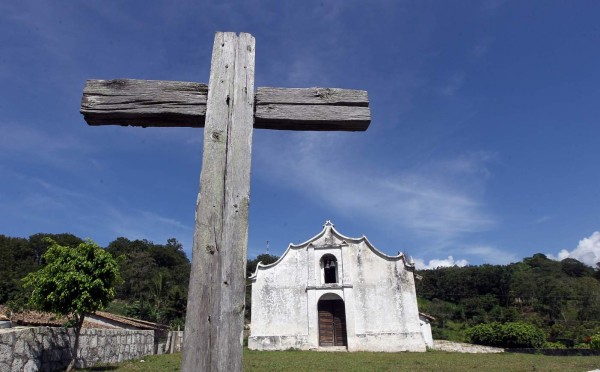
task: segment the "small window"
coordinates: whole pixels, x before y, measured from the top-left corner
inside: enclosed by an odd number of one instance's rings
[[[323,256],[321,260],[321,266],[323,274],[324,283],[328,284],[329,283],[338,283],[338,278],[337,271],[338,265],[335,256],[329,254]]]

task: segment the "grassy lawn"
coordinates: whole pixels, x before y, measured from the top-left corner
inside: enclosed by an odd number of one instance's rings
[[[600,356],[585,357],[579,356],[564,357],[508,353],[496,354],[465,354],[434,351],[425,353],[375,353],[367,352],[345,353],[297,351],[263,352],[246,350],[244,352],[244,371],[417,371],[564,371],[588,371],[600,368]],[[122,363],[117,366],[97,367],[90,370],[100,371],[179,371],[181,354],[150,356],[144,358],[144,362],[136,361]]]

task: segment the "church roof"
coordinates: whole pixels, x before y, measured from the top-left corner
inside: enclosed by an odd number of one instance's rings
[[[254,273],[249,278],[254,279],[259,269],[267,269],[276,265],[284,259],[290,250],[305,249],[311,246],[314,248],[337,247],[343,247],[352,244],[364,243],[374,253],[385,260],[394,261],[402,260],[407,268],[414,268],[414,263],[412,258],[408,261],[403,253],[399,252],[394,256],[387,255],[375,247],[364,235],[358,238],[354,238],[346,236],[337,231],[331,221],[327,220],[324,224],[322,230],[317,234],[303,243],[297,244],[290,243],[284,253],[276,262],[266,265],[259,262]]]

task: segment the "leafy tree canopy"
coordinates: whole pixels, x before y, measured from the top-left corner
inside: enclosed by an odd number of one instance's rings
[[[93,312],[106,306],[115,296],[115,285],[120,281],[120,277],[117,263],[110,254],[90,240],[81,243],[74,248],[61,245],[50,239],[45,240],[50,246],[42,257],[46,265],[37,271],[29,273],[23,280],[25,287],[31,288],[32,292],[30,300],[31,304],[43,310],[71,317],[74,322],[75,332],[75,340],[72,355],[76,356],[78,347],[80,331],[86,314]],[[73,357],[66,371],[71,371],[76,363]]]
[[[181,244],[174,238],[168,239],[166,244],[156,244],[147,240],[130,240],[124,237],[120,237],[110,243],[106,250],[118,260],[121,274],[124,280],[123,285],[117,286],[116,299],[126,303],[123,311],[113,310],[128,316],[136,317],[144,320],[168,324],[169,323],[174,327],[183,324],[185,316],[190,268],[190,263]]]
[[[248,277],[254,273],[259,262],[263,264],[263,265],[267,265],[275,262],[281,257],[277,256],[268,254],[260,254],[254,259],[248,260],[247,262],[246,273],[246,277]]]
[[[43,310],[65,315],[74,315],[78,321],[86,314],[102,308],[115,296],[115,286],[120,280],[118,266],[112,256],[90,240],[81,243],[74,248],[63,246],[52,240],[46,240],[51,245],[43,256],[46,265],[39,270],[28,274],[23,280],[25,287],[32,289],[31,303]]]

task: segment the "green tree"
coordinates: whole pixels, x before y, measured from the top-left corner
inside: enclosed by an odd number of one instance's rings
[[[561,261],[561,268],[564,273],[571,277],[593,276],[594,272],[593,268],[592,268],[577,260],[572,258],[566,258]]]
[[[44,254],[51,244],[50,241],[54,241],[63,246],[74,247],[78,246],[79,244],[84,243],[82,239],[72,234],[67,233],[59,234],[37,233],[29,237],[29,245],[33,255],[36,264],[41,266],[43,254]]]
[[[250,277],[254,273],[259,262],[264,265],[267,265],[275,262],[281,257],[277,256],[268,254],[260,254],[254,259],[252,259],[247,261],[246,272],[246,277]]]
[[[34,259],[26,239],[20,238],[11,238],[0,234],[0,304],[11,302],[11,306],[16,302],[21,304],[26,301],[27,297],[25,294],[20,281],[27,273],[31,272],[34,265]]]
[[[37,271],[30,273],[23,279],[25,287],[32,289],[31,304],[44,311],[49,311],[69,317],[75,329],[75,339],[71,362],[69,364],[67,371],[73,370],[75,364],[81,328],[86,315],[106,306],[115,296],[115,285],[119,282],[120,278],[117,264],[110,254],[90,240],[84,242],[73,248],[60,245],[52,240],[48,240],[50,246],[42,257],[46,265]]]
[[[119,237],[108,245],[107,249],[119,262],[121,276],[124,280],[122,285],[117,286],[116,299],[123,301],[125,305],[125,314],[149,321],[175,324],[182,324],[185,316],[190,268],[190,263],[181,244],[174,238],[168,239],[166,244],[156,244],[147,240],[136,240],[132,241],[123,237]]]

